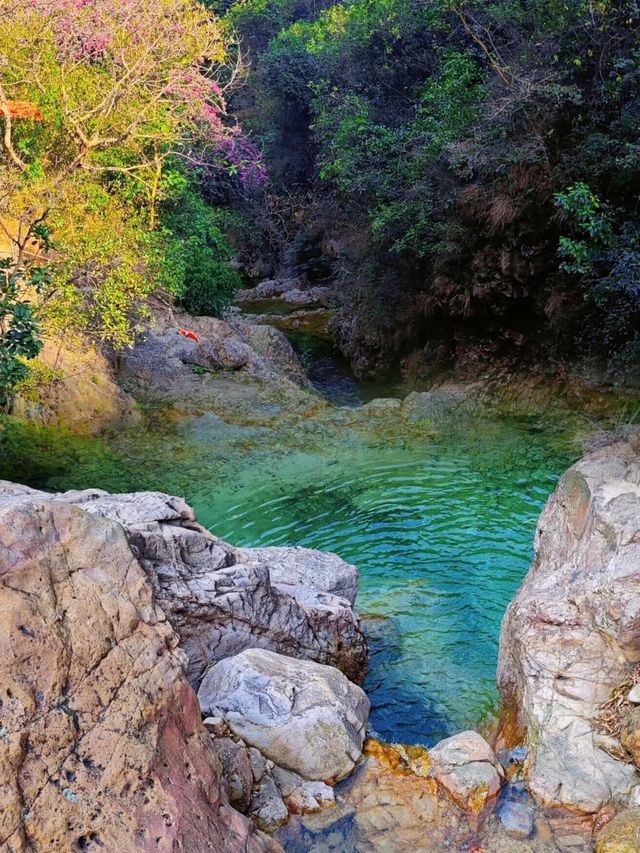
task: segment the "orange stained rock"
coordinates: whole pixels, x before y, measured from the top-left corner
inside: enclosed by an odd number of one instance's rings
[[[427,779],[431,766],[428,749],[418,746],[405,746],[398,744],[389,744],[370,738],[364,744],[364,756],[375,758],[384,769],[394,771],[401,775],[412,774]]]
[[[435,853],[453,844],[452,849],[463,849],[473,841],[477,828],[475,818],[466,815],[440,793],[436,780],[429,777],[430,761],[428,750],[417,746],[390,745],[370,738],[365,743],[364,750],[365,760],[342,793],[345,802],[354,809],[359,838],[370,844],[380,853],[397,853],[403,851],[414,853]]]

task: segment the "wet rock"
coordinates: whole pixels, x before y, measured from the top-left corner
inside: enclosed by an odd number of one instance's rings
[[[526,759],[528,752],[528,747],[525,745],[519,745],[519,746],[509,749],[504,748],[499,751],[497,756],[500,762],[505,769],[515,764],[522,764]]]
[[[222,661],[209,668],[205,674],[198,695],[203,713],[223,716],[235,735],[257,748],[275,763],[310,780],[339,780],[350,773],[361,754],[369,708],[369,702],[364,692],[337,670],[310,661],[296,660],[264,650],[252,649]]]
[[[395,398],[375,398],[360,408],[360,412],[362,416],[373,417],[386,417],[398,413],[402,408],[402,401]]]
[[[498,751],[497,756],[498,760],[503,768],[508,774],[512,774],[520,769],[526,759],[528,752],[528,747],[525,745],[520,745],[511,749],[502,748]]]
[[[366,669],[367,649],[360,622],[349,601],[325,591],[326,587],[339,589],[353,597],[357,570],[334,555],[303,549],[236,549],[211,534],[196,522],[194,512],[183,499],[154,492],[113,495],[97,489],[50,495],[0,482],[0,501],[12,503],[30,494],[80,506],[88,512],[114,519],[124,526],[127,536],[151,582],[157,600],[178,631],[189,660],[188,674],[192,685],[197,686],[207,665],[255,646],[340,667],[353,681],[362,681]]]
[[[465,731],[440,742],[428,752],[432,763],[432,773],[442,787],[446,789],[459,806],[468,811],[479,812],[487,802],[499,793],[501,785],[501,770],[491,747],[476,731]]]
[[[452,411],[471,412],[477,404],[474,399],[475,386],[467,384],[450,384],[445,386],[424,392],[412,392],[402,401],[401,410],[403,415],[411,422],[418,422],[424,420],[433,420],[441,417],[445,414],[450,416]]]
[[[254,778],[247,747],[227,737],[213,738],[214,750],[222,766],[223,776],[227,783],[230,803],[240,812],[246,812],[251,801]]]
[[[314,813],[330,805],[335,805],[335,796],[333,788],[320,781],[309,781],[305,780],[297,774],[274,765],[272,774],[290,813],[297,814]]]
[[[534,562],[502,625],[498,681],[507,706],[517,709],[518,723],[528,734],[530,750],[526,766],[531,793],[544,805],[574,807],[593,814],[610,801],[625,799],[638,780],[635,768],[613,757],[594,738],[600,706],[629,674],[630,662],[637,658],[637,627],[640,616],[640,598],[637,593],[637,568],[640,558],[640,467],[637,438],[606,447],[586,456],[562,477],[539,521]]]
[[[341,787],[337,807],[301,819],[291,818],[292,830],[301,823],[307,835],[311,829],[324,829],[320,837],[316,836],[318,846],[298,849],[327,850],[321,846],[325,842],[329,850],[344,853],[352,851],[375,851],[379,853],[399,853],[404,850],[413,853],[441,853],[446,850],[456,851],[471,850],[477,831],[475,816],[471,827],[468,817],[440,792],[437,782],[425,774],[429,760],[427,750],[417,748],[405,749],[368,739],[365,749],[365,757],[354,773]],[[352,810],[352,816],[346,815],[341,821],[340,810],[344,808]],[[421,771],[416,774],[410,765]]]
[[[640,808],[628,808],[621,812],[612,819],[597,836],[595,849],[597,853],[636,853],[640,848]]]
[[[292,816],[286,826],[279,830],[276,837],[286,848],[289,853],[348,853],[360,851],[354,809],[341,800],[332,808],[315,813],[302,816]]]
[[[507,801],[502,803],[499,809],[498,814],[499,819],[505,831],[510,837],[520,839],[527,839],[532,835],[534,828],[534,810],[528,806],[518,802]]]
[[[273,833],[288,820],[289,813],[288,809],[272,776],[267,774],[263,776],[251,801],[250,813],[256,820],[258,826],[263,832]]]
[[[2,693],[0,749],[0,834],[3,849],[21,853],[66,853],[71,850],[131,850],[134,838],[144,848],[198,851],[263,851],[269,848],[246,819],[228,805],[223,790],[220,765],[202,722],[197,700],[184,675],[185,655],[178,647],[178,639],[153,596],[151,585],[133,553],[120,524],[71,506],[28,493],[24,499],[0,508],[0,689]]]

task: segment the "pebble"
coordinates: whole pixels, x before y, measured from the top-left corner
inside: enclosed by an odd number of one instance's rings
[[[630,703],[635,704],[640,704],[640,682],[633,687],[629,693],[627,698]]]
[[[533,832],[534,826],[534,813],[531,808],[518,802],[507,801],[502,804],[499,810],[498,817],[507,835],[513,838],[522,839],[526,839],[530,837]]]

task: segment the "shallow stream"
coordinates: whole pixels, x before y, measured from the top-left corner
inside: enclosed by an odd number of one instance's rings
[[[537,516],[572,455],[556,431],[527,418],[483,422],[481,431],[444,428],[440,436],[402,446],[372,446],[346,435],[310,452],[294,450],[285,457],[249,452],[233,480],[221,488],[195,487],[188,496],[203,523],[224,539],[246,546],[293,544],[334,551],[360,568],[359,607],[370,643],[371,659],[366,688],[372,702],[371,725],[379,737],[394,742],[430,744],[450,733],[478,725],[496,706],[495,672],[500,621],[530,562]]]

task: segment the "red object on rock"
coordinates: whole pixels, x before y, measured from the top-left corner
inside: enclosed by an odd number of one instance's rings
[[[42,113],[36,105],[30,102],[24,101],[6,101],[7,104],[10,118],[15,119],[30,119],[36,121],[42,121]]]
[[[200,341],[195,332],[185,329],[179,329],[179,334],[184,336],[196,342]]]

